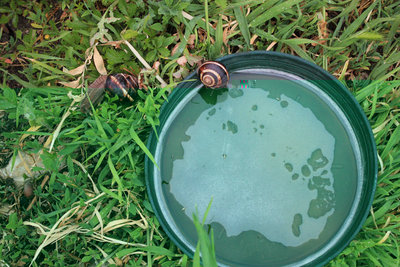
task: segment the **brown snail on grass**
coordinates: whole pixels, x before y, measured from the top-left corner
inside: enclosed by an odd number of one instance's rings
[[[122,73],[117,74],[107,75],[101,76],[88,86],[87,95],[81,103],[80,107],[81,111],[86,113],[90,111],[91,107],[90,103],[91,101],[93,106],[94,106],[101,102],[104,97],[104,92],[105,90],[111,94],[116,95],[121,99],[128,99],[129,101],[133,101],[138,89],[140,88],[138,80],[136,76]]]
[[[198,74],[201,81],[206,87],[214,89],[219,88],[226,86],[229,80],[229,74],[227,69],[222,63],[214,61],[208,61],[204,63],[198,68]]]
[[[131,101],[133,101],[133,97],[135,96],[136,92],[139,87],[139,83],[137,78],[135,76],[121,73],[117,73],[119,74],[112,75],[108,75],[106,80],[105,89],[114,94],[119,96],[121,98],[126,98]]]

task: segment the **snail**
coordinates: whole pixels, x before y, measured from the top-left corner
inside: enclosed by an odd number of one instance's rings
[[[126,98],[132,101],[137,89],[139,88],[139,84],[138,80],[135,76],[120,73],[113,75],[109,75],[106,80],[105,87],[108,91],[119,96],[121,98]]]
[[[198,74],[202,83],[207,87],[210,88],[214,89],[226,86],[229,80],[229,75],[228,71],[224,65],[222,63],[214,61],[208,61],[204,63],[198,68]]]
[[[88,86],[87,96],[81,103],[80,108],[82,112],[86,113],[91,110],[90,102],[92,102],[93,106],[97,105],[104,97],[104,91],[106,90],[110,93],[118,96],[122,99],[127,99],[132,102],[137,90],[140,86],[137,77],[127,74],[119,73],[117,74],[107,75],[101,76]]]

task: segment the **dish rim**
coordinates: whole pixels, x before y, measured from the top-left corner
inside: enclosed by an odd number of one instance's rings
[[[339,89],[344,101],[348,101],[351,106],[347,110],[339,106],[342,111],[346,116],[350,124],[359,144],[362,162],[365,167],[362,176],[362,189],[360,201],[356,207],[355,215],[349,226],[345,229],[342,237],[329,249],[325,253],[302,266],[321,266],[327,263],[343,251],[354,238],[362,227],[367,217],[374,198],[377,181],[378,168],[377,149],[371,128],[368,120],[364,112],[358,102],[346,87],[330,73],[313,63],[296,56],[278,52],[266,51],[252,51],[233,54],[222,57],[215,60],[226,65],[228,72],[232,70],[237,71],[249,69],[267,69],[263,66],[257,65],[258,60],[268,60],[268,58],[279,58],[285,63],[291,63],[299,65],[304,65],[304,68],[315,72],[319,77],[323,77],[330,82],[333,82],[332,86]],[[190,91],[195,89],[201,84],[197,77],[197,72],[195,71],[189,75],[176,87],[163,104],[160,111],[160,125],[156,127],[157,135],[152,130],[147,143],[147,147],[154,156],[158,142],[157,138],[170,114],[175,107],[174,103],[177,103],[187,95],[182,92],[183,90]],[[148,196],[154,212],[163,229],[171,240],[186,254],[193,258],[194,251],[185,246],[170,227],[158,203],[157,197],[152,190],[151,182],[154,178],[154,164],[146,155],[145,160],[145,177]],[[359,121],[357,122],[362,128],[363,132],[357,132],[354,125],[356,123],[349,118],[349,110],[356,113],[355,115]],[[245,67],[234,68],[227,63],[232,61],[240,62],[245,61]],[[288,73],[304,78],[294,71],[288,71]],[[371,174],[366,177],[367,167]],[[339,100],[331,97],[336,104]],[[359,137],[362,133],[364,138]],[[366,157],[369,161],[365,162]]]

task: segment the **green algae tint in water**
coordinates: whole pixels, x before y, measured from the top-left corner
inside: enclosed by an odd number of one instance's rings
[[[349,215],[356,197],[358,178],[358,150],[346,120],[332,103],[328,103],[315,88],[311,90],[305,83],[272,75],[247,75],[232,76],[228,89],[216,91],[201,89],[199,93],[187,96],[176,109],[160,136],[160,143],[165,147],[157,148],[156,159],[162,165],[157,177],[162,180],[162,199],[169,212],[167,218],[188,246],[195,248],[197,238],[191,217],[197,209],[201,217],[211,199],[214,199],[206,221],[214,230],[216,253],[219,263],[231,266],[272,266],[298,263],[324,247],[338,232]]]

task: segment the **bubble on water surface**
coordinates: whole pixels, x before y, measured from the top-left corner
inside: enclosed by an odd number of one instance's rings
[[[286,169],[290,172],[294,171],[293,170],[293,165],[289,163],[285,163],[284,165]]]
[[[311,175],[311,171],[309,167],[307,165],[303,165],[301,169],[302,174],[307,177]]]
[[[281,107],[286,108],[288,106],[288,102],[286,101],[281,101],[280,103]]]

